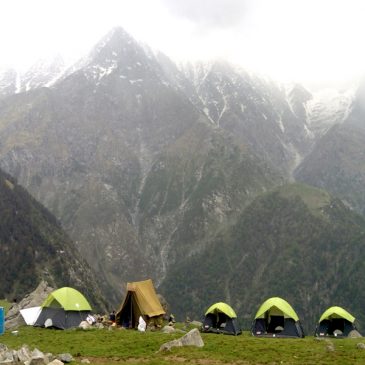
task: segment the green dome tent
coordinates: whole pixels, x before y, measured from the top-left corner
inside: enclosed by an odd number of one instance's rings
[[[75,289],[68,287],[64,287],[50,293],[46,300],[44,302],[41,307],[41,311],[34,325],[35,326],[59,328],[60,329],[65,329],[78,326],[83,321],[87,318],[91,311],[91,306],[83,295]]]
[[[205,313],[205,317],[202,330],[204,332],[221,333],[226,334],[237,335],[241,334],[241,330],[238,328],[237,321],[237,316],[234,310],[227,304],[222,302],[218,302],[209,307]]]
[[[274,297],[266,300],[259,308],[255,316],[252,327],[252,335],[264,337],[304,337],[304,332],[300,323],[298,316],[290,304],[283,299],[278,297]]]
[[[351,314],[341,307],[334,306],[329,308],[324,312],[320,318],[317,326],[315,332],[315,336],[321,337],[324,336],[347,337],[351,331],[356,330],[354,323],[356,319]]]

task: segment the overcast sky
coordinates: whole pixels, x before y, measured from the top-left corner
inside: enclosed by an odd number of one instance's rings
[[[365,31],[365,1],[360,0],[83,0],[0,0],[0,68],[11,66],[24,69],[39,59],[59,52],[68,62],[83,55],[106,33],[114,26],[122,26],[135,38],[161,50],[176,61],[218,58],[224,58],[247,69],[268,75],[276,80],[285,82],[296,81],[312,87],[317,84],[326,85],[347,84],[365,74],[365,50],[363,38]]]

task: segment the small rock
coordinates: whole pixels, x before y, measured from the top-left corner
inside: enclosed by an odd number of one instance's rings
[[[57,359],[54,359],[53,361],[48,364],[49,365],[63,365],[65,364],[61,361]]]
[[[365,343],[357,343],[357,345],[356,345],[358,349],[365,349]]]
[[[47,365],[49,363],[47,359],[43,356],[44,357],[32,357],[30,361],[29,360],[29,365]]]
[[[23,363],[30,360],[32,356],[31,352],[28,346],[26,345],[24,345],[16,352],[19,362]]]
[[[71,354],[67,353],[65,353],[57,355],[57,359],[65,363],[68,363],[73,361],[74,360]]]
[[[92,327],[87,321],[83,321],[79,324],[79,328],[85,329],[83,330],[90,329]]]
[[[31,357],[37,358],[38,357],[42,357],[44,356],[43,352],[42,352],[36,348],[34,348],[34,349],[31,353]]]
[[[174,327],[166,325],[166,326],[163,327],[161,331],[163,333],[172,334],[170,333],[175,333],[176,331]]]
[[[14,352],[11,350],[7,350],[9,351],[4,352],[2,356],[3,358],[3,360],[9,360],[13,362],[13,361],[16,362],[16,359],[14,359]]]
[[[89,361],[86,357],[85,359],[82,359],[81,362],[82,363],[86,364],[90,364],[90,359]]]
[[[351,338],[361,338],[362,336],[357,330],[353,330],[349,332],[348,337]]]
[[[13,360],[7,359],[0,361],[0,364],[5,365],[17,365],[17,362]]]

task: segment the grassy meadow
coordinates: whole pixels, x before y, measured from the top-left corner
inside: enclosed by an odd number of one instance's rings
[[[173,339],[180,337],[181,333],[172,335],[155,332],[140,333],[134,330],[109,329],[93,329],[84,331],[79,329],[63,331],[29,327],[19,327],[17,336],[8,331],[0,338],[0,342],[11,348],[17,349],[26,343],[32,350],[35,346],[43,352],[50,352],[54,354],[69,352],[75,357],[75,364],[79,364],[83,358],[89,359],[92,364],[142,364],[146,365],[179,363],[184,364],[214,365],[227,364],[247,365],[252,364],[339,364],[344,365],[365,364],[365,350],[356,348],[359,342],[365,343],[365,339],[335,339],[317,340],[312,337],[307,337],[303,339],[276,339],[254,338],[247,332],[237,337],[211,334],[202,334],[205,345],[203,348],[188,347],[182,348],[174,348],[169,352],[157,352],[162,344]]]

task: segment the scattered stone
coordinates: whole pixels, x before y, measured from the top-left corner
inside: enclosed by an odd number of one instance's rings
[[[86,321],[82,321],[79,325],[79,328],[85,329],[83,330],[89,329],[93,326],[91,325],[90,324],[90,323]]]
[[[351,338],[361,338],[362,336],[357,330],[353,330],[349,332],[348,337]]]
[[[67,353],[65,353],[57,355],[57,359],[63,362],[64,363],[69,363],[73,361],[74,360],[71,354]]]
[[[358,349],[365,349],[365,343],[357,343],[357,345],[356,345]]]
[[[27,345],[23,345],[17,352],[17,357],[19,361],[23,363],[26,361],[30,361],[30,360],[32,356],[31,352],[28,346]]]
[[[176,332],[175,328],[171,326],[167,325],[163,327],[161,331],[163,333],[171,334]]]
[[[85,359],[82,359],[81,362],[82,363],[86,364],[90,364],[90,359],[89,361],[86,357]]]
[[[16,362],[16,359],[14,359],[14,352],[11,350],[9,350],[3,353],[3,359],[4,361],[8,360],[9,361]]]
[[[97,322],[95,325],[95,328],[102,329],[104,328],[104,325],[101,323]]]
[[[198,329],[194,328],[194,329],[190,331],[182,337],[179,339],[168,342],[164,344],[160,347],[159,351],[170,351],[172,347],[192,346],[203,347],[204,343]]]
[[[43,352],[42,352],[36,348],[34,348],[34,349],[31,353],[31,357],[34,358],[40,357],[44,356]]]
[[[0,364],[3,365],[3,364],[6,365],[16,365],[16,362],[12,360],[8,359],[0,361]]]
[[[63,365],[65,364],[61,361],[57,359],[54,359],[53,361],[48,364],[49,365]]]
[[[199,321],[194,320],[189,324],[195,327],[200,328],[202,327],[203,323]]]
[[[42,352],[36,348],[31,352],[31,358],[29,362],[29,365],[47,365],[49,362],[49,358]]]
[[[29,365],[47,365],[49,363],[47,359],[43,356],[44,357],[35,357],[31,358],[30,362],[29,360]]]

